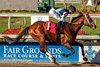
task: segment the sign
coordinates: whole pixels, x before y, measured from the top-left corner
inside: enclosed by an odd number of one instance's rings
[[[87,57],[89,62],[91,62],[95,56],[100,50],[100,44],[98,43],[84,43],[84,52]],[[82,57],[81,48],[79,48],[79,62],[84,62]],[[98,60],[100,58],[99,56]]]
[[[49,15],[47,14],[33,14],[35,15],[31,16],[31,24],[35,23],[37,21],[48,21],[49,19]]]
[[[27,43],[23,42],[24,43],[20,42],[16,43],[10,45],[6,43],[2,43],[1,41],[0,46],[0,61],[11,61],[9,62],[14,61],[23,61],[24,63],[24,61],[39,62],[50,62],[50,61],[44,53],[40,52],[39,47],[40,47],[38,43],[36,42],[32,42],[34,43],[30,42],[32,43],[26,42]],[[77,46],[73,46],[73,47],[75,50],[75,54],[69,57],[65,57],[60,54],[62,52],[66,53],[67,55],[70,51],[61,45],[57,45],[56,43],[46,43],[48,44],[47,48],[48,46],[48,51],[55,57],[57,62],[78,62],[78,54],[79,56],[78,52],[79,54],[78,50],[79,51]]]

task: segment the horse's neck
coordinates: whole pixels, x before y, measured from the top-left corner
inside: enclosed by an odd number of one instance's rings
[[[83,25],[82,23],[84,19],[82,18],[84,17],[80,17],[80,19],[79,17],[77,21],[73,21],[71,24],[71,27],[76,34],[77,34],[77,33],[81,28]]]
[[[77,34],[77,33],[81,28],[83,25],[75,24],[71,24],[71,27],[76,34]]]

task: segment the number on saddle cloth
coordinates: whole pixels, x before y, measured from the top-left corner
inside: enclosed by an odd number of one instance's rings
[[[56,32],[56,24],[55,23],[50,21],[46,21],[46,30],[50,32],[55,34]]]
[[[50,21],[46,21],[46,30],[52,33],[56,34],[56,24],[55,23]],[[60,29],[62,32],[62,25]]]

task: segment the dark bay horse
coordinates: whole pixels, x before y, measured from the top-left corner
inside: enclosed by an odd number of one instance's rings
[[[79,14],[78,16],[73,18],[70,24],[64,23],[63,28],[62,26],[64,34],[60,34],[60,39],[61,43],[63,46],[71,51],[71,53],[67,54],[66,54],[62,52],[61,51],[61,55],[66,56],[64,57],[68,57],[74,54],[75,52],[75,51],[72,47],[72,45],[76,45],[81,47],[82,52],[83,60],[86,61],[88,60],[84,53],[84,46],[80,43],[75,40],[76,38],[76,36],[78,32],[81,28],[84,24],[85,25],[91,28],[95,29],[96,27],[95,23],[93,22],[88,13],[79,13]],[[32,36],[32,38],[34,38],[40,45],[40,51],[41,51],[47,55],[47,56],[50,60],[50,61],[55,63],[56,61],[54,57],[49,53],[47,49],[46,40],[48,40],[50,42],[56,42],[56,34],[48,32],[46,29],[46,23],[43,21],[38,21],[33,24],[27,27],[20,33],[18,35],[15,39],[13,39],[7,36],[4,36],[5,40],[9,43],[11,44],[12,43],[18,42],[21,38],[23,35],[27,35],[28,34]]]

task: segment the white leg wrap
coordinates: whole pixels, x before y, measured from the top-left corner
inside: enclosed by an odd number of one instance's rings
[[[46,52],[47,57],[49,58],[51,62],[54,62],[53,57],[49,52]]]

